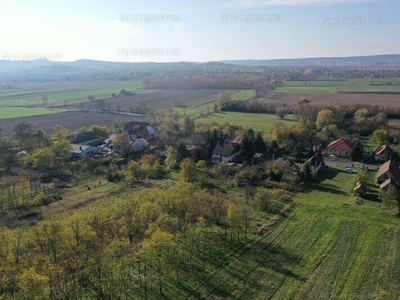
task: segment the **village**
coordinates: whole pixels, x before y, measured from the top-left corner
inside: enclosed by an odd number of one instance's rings
[[[400,172],[395,160],[397,156],[393,149],[387,144],[379,146],[369,153],[361,153],[361,158],[358,163],[351,160],[353,150],[360,145],[343,138],[331,141],[325,148],[319,140],[308,141],[304,139],[301,143],[302,158],[297,160],[283,151],[279,152],[275,151],[265,144],[259,152],[254,151],[253,157],[244,157],[242,153],[243,134],[236,134],[232,136],[225,134],[215,145],[211,152],[205,149],[204,140],[198,137],[186,139],[185,147],[189,156],[195,161],[204,160],[213,165],[222,163],[227,167],[241,169],[266,163],[280,159],[289,162],[293,171],[299,174],[304,173],[304,167],[307,163],[316,172],[322,169],[326,169],[332,166],[341,166],[344,172],[353,173],[360,173],[370,170],[377,170],[376,183],[379,187],[381,195],[390,188],[400,192]],[[74,134],[71,140],[72,154],[73,158],[93,157],[97,159],[110,156],[125,158],[124,164],[128,164],[128,159],[140,161],[141,155],[155,154],[164,166],[169,147],[175,151],[177,142],[176,133],[164,129],[156,130],[150,123],[139,121],[130,121],[125,124],[122,131],[108,135],[101,145],[93,146],[93,142],[99,143],[96,136],[90,131]],[[366,197],[368,191],[364,182],[357,180],[352,193],[358,197]],[[294,141],[289,141],[289,145],[295,146]]]

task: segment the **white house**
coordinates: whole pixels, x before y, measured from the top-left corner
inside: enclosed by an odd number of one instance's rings
[[[124,131],[129,135],[133,135],[142,134],[144,133],[150,135],[150,136],[154,134],[155,133],[155,129],[149,124],[147,122],[143,122],[131,121],[132,122],[128,122],[124,127]]]
[[[235,159],[240,153],[240,148],[230,143],[223,145],[217,144],[213,151],[212,159],[212,163],[218,163],[222,161],[229,162],[233,162]]]
[[[72,149],[71,152],[74,157],[78,157],[91,156],[98,154],[98,148],[96,147],[85,145],[73,144],[71,145]]]
[[[132,150],[133,152],[137,152],[143,150],[147,148],[149,144],[147,140],[143,138],[139,138],[134,141],[132,141]]]

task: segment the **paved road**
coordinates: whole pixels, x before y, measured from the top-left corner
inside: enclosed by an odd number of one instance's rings
[[[353,162],[349,160],[341,160],[337,159],[333,160],[328,158],[324,158],[325,165],[328,166],[342,166],[344,170],[345,167],[352,167],[353,164],[355,170],[360,169],[361,169],[363,165],[369,169],[379,169],[380,164],[363,164],[359,162]]]

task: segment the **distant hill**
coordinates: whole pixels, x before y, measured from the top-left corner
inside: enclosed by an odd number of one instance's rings
[[[363,67],[381,67],[400,66],[400,54],[394,54],[392,55],[382,55],[366,56],[344,57],[321,57],[309,58],[287,59],[256,60],[225,60],[221,62],[238,65],[255,66],[270,66],[268,67],[277,66],[304,67],[329,66],[333,67],[336,66]]]
[[[230,60],[203,62],[171,62],[167,63],[145,62],[115,62],[84,59],[68,62],[60,62],[41,59],[30,61],[0,60],[0,83],[43,82],[97,80],[117,80],[121,81],[134,80],[140,80],[144,77],[157,75],[162,77],[201,76],[205,74],[235,74],[239,75],[246,72],[237,66],[259,67],[257,73],[265,73],[267,69],[273,69],[283,67],[296,68],[341,67],[378,69],[395,68],[400,67],[400,54],[388,55],[363,56],[351,57],[331,57],[288,59],[254,60]]]

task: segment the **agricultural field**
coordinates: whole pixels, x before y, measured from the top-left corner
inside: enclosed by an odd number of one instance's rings
[[[39,116],[53,114],[57,114],[67,111],[65,110],[61,109],[57,109],[35,108],[15,108],[5,107],[0,109],[0,120],[5,119],[17,118],[22,117]]]
[[[376,79],[364,78],[366,79],[335,80],[305,81],[287,81],[284,85],[277,88],[259,101],[266,102],[279,102],[289,104],[294,104],[299,100],[304,97],[313,102],[324,102],[349,104],[350,103],[358,104],[362,103],[374,105],[380,105],[392,107],[398,105],[400,101],[400,78]]]
[[[380,105],[384,106],[393,107],[399,106],[400,102],[400,94],[384,94],[362,93],[332,93],[310,92],[300,92],[286,93],[272,92],[265,97],[260,99],[259,102],[281,103],[281,104],[285,103],[290,105],[294,105],[298,101],[304,97],[308,99],[312,102],[338,103],[341,104],[361,104]]]
[[[145,106],[149,106],[153,109],[172,109],[180,105],[184,105],[187,107],[197,107],[211,103],[213,103],[217,98],[221,90],[215,89],[196,89],[192,90],[157,90],[130,96],[107,100],[106,103],[111,103],[114,105],[119,104],[122,110],[127,110],[130,103],[139,104]],[[229,91],[232,95],[241,91],[239,90],[233,90]],[[212,104],[209,109],[212,110]],[[184,111],[182,107],[180,111]]]
[[[219,125],[223,125],[227,124],[232,125],[238,125],[243,127],[243,129],[252,129],[256,131],[266,131],[271,129],[275,124],[275,123],[280,121],[285,123],[290,126],[296,122],[296,119],[294,115],[287,115],[282,121],[278,116],[271,114],[265,114],[234,112],[219,112],[217,113],[213,113],[212,115],[199,118],[195,120],[195,124],[210,124],[215,123]]]
[[[84,102],[88,101],[88,95],[93,95],[97,98],[110,98],[112,93],[118,94],[122,89],[129,91],[135,91],[141,87],[141,83],[136,81],[125,82],[111,81],[106,81],[102,82],[89,82],[67,83],[56,83],[28,84],[18,85],[16,89],[0,89],[0,107],[25,107],[26,103],[32,106],[44,106],[42,98],[45,94],[48,98],[48,104],[51,106],[66,106],[73,105],[77,106],[79,102]]]
[[[0,120],[0,125],[3,129],[2,134],[6,136],[11,135],[13,127],[20,123],[30,123],[34,124],[48,134],[54,134],[53,130],[56,125],[60,125],[67,128],[72,131],[74,131],[82,127],[88,127],[95,125],[111,126],[115,123],[118,123],[122,127],[126,124],[121,121],[124,120],[133,120],[134,116],[127,116],[123,119],[121,119],[121,115],[105,113],[74,111],[66,111],[68,112],[55,113],[44,115],[34,115],[15,118],[11,118]],[[29,111],[34,109],[25,109]]]
[[[370,183],[367,188],[372,192],[371,199],[357,205],[354,197],[348,192],[357,175],[345,173],[341,170],[332,168],[322,171],[325,181],[306,192],[293,195],[293,200],[299,204],[287,219],[275,226],[261,239],[253,244],[248,245],[248,251],[231,259],[214,277],[197,290],[196,297],[211,299],[398,299],[400,295],[400,259],[397,254],[400,249],[400,235],[399,228],[400,222],[397,218],[387,215],[376,198],[376,187]],[[377,173],[371,172],[369,181],[373,180]]]
[[[19,123],[26,122],[35,124],[47,133],[53,133],[54,126],[58,124],[73,131],[83,127],[89,127],[94,124],[103,125],[111,127],[114,123],[118,123],[122,127],[129,121],[139,120],[148,121],[145,116],[137,116],[126,114],[101,113],[88,111],[68,111],[56,109],[35,108],[3,107],[0,113],[0,126],[2,126],[4,135],[11,135],[13,126]],[[206,103],[215,101],[220,91],[218,90],[159,90],[155,91],[149,90],[142,90],[136,95],[106,100],[106,104],[112,104],[112,108],[115,109],[115,104],[119,104],[122,110],[128,110],[127,106],[131,103],[139,104],[145,106],[150,106],[154,109],[166,109],[171,108],[178,103],[182,103],[190,107],[193,106],[200,107]],[[237,90],[230,91],[233,96],[241,93]],[[130,86],[125,85],[128,91]],[[91,93],[88,90],[86,97]],[[21,100],[15,99],[16,103]],[[50,95],[48,100],[51,101]],[[39,114],[47,114],[42,116]]]
[[[194,116],[210,112],[213,110],[213,106],[218,103],[218,102],[214,96],[213,99],[209,102],[205,102],[205,104],[202,104],[202,103],[198,101],[194,102],[190,102],[185,105],[189,106],[185,109],[181,107],[175,107],[175,111],[177,111],[183,115],[184,114],[187,116]],[[254,90],[245,90],[240,92],[235,90],[231,91],[229,91],[231,94],[231,99],[235,101],[239,101],[245,99],[246,99],[254,95]]]

